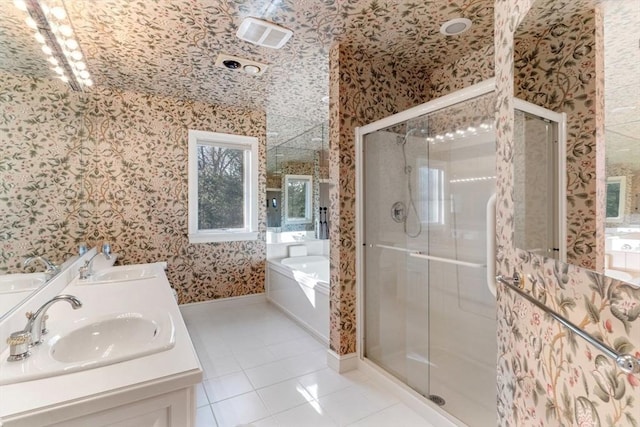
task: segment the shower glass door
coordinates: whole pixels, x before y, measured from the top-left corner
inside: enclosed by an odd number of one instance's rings
[[[454,416],[472,426],[495,425],[496,395],[496,344],[495,299],[487,284],[487,204],[495,191],[495,169],[494,96],[490,93],[363,136],[363,178],[364,346],[364,356]]]

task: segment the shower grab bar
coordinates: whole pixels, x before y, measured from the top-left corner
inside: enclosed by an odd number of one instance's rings
[[[640,358],[636,358],[629,354],[620,354],[610,347],[595,338],[591,335],[540,302],[524,290],[524,282],[516,272],[512,279],[501,275],[496,275],[496,280],[505,285],[534,305],[544,311],[571,331],[576,334],[595,347],[600,351],[615,361],[617,366],[625,373],[640,373]]]
[[[484,268],[486,264],[481,264],[462,261],[455,259],[446,258],[427,255],[417,252],[410,252],[409,256],[417,258],[440,262],[458,265],[475,268]]]
[[[433,256],[424,254],[419,251],[410,249],[380,244],[376,244],[376,247],[408,253],[412,257],[434,261],[464,266],[475,268],[482,268],[486,266],[483,264],[474,263],[462,261],[455,259],[446,258]]]
[[[486,247],[487,265],[487,285],[489,290],[495,298],[497,295],[497,291],[495,282],[496,256],[496,246],[495,242],[496,236],[496,194],[494,193],[489,199],[487,203],[486,214],[486,230],[487,236],[486,241],[487,249]]]

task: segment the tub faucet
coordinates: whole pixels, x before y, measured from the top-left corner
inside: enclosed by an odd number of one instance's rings
[[[45,274],[48,280],[49,279],[59,273],[60,271],[59,267],[46,258],[42,256],[33,256],[25,259],[23,263],[23,267],[27,267],[29,265],[35,260],[37,260],[43,263],[45,267]]]
[[[15,361],[22,360],[30,356],[29,347],[41,344],[43,341],[42,336],[48,332],[46,328],[46,313],[50,306],[59,301],[68,301],[74,310],[82,307],[82,303],[75,297],[71,295],[59,295],[46,302],[34,313],[27,312],[28,321],[25,327],[22,331],[12,333],[7,341],[10,346],[10,355],[7,361]]]
[[[92,269],[94,260],[98,255],[102,254],[106,260],[111,260],[111,249],[109,244],[104,244],[102,248],[102,252],[97,252],[88,260],[85,263],[79,270],[79,279],[83,280],[87,279],[93,275],[93,271]]]

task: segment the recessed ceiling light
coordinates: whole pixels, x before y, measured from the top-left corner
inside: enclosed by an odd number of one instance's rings
[[[447,36],[457,35],[465,32],[471,27],[472,23],[469,19],[465,18],[456,18],[448,21],[443,24],[440,28],[441,33]]]
[[[321,98],[321,101],[326,104],[328,104],[330,99],[329,96],[325,96]]]
[[[253,65],[245,65],[243,68],[244,71],[249,74],[258,74],[260,71],[260,67]]]

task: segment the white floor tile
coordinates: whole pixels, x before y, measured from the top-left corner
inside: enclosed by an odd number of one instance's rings
[[[245,373],[253,385],[257,389],[261,388],[295,377],[295,376],[287,367],[286,360],[280,360],[253,368],[245,370]]]
[[[277,360],[273,353],[269,349],[265,347],[255,349],[237,353],[235,357],[238,362],[243,369],[248,369],[269,363]]]
[[[253,427],[280,427],[280,423],[273,417],[268,417],[266,418],[252,422],[251,425]]]
[[[215,403],[211,405],[217,422],[219,427],[235,427],[239,424],[245,424],[253,422],[269,416],[269,413],[265,406],[256,392],[251,392]]]
[[[315,400],[297,380],[291,379],[257,390],[258,393],[270,412],[273,414],[287,410],[307,402]]]
[[[326,368],[326,359],[327,355],[326,350],[318,350],[305,353],[284,360],[287,364],[288,369],[296,376],[300,376]]]
[[[371,381],[366,381],[353,385],[354,389],[360,392],[379,410],[389,407],[398,403],[399,399],[394,395],[377,384]]]
[[[206,310],[200,307],[192,307],[183,311],[207,380],[197,387],[197,402],[196,427],[220,427],[246,425],[253,427],[334,427],[347,425],[361,427],[431,427],[419,415],[403,404],[391,393],[358,370],[339,374],[326,366],[326,348],[269,303],[261,303],[227,309]]]
[[[254,390],[252,385],[246,376],[242,371],[235,373],[203,381],[209,401],[213,403],[236,396],[250,392]]]
[[[209,401],[202,383],[196,385],[196,406],[199,408],[206,405],[209,405]]]
[[[196,418],[195,427],[216,427],[217,425],[212,409],[209,405],[201,407],[196,410]]]
[[[204,371],[204,377],[208,379],[239,372],[242,371],[242,367],[233,356],[213,357],[209,357],[205,353],[204,357],[200,357],[200,361]]]
[[[348,426],[352,427],[430,427],[434,427],[434,426],[404,404],[396,404],[361,420]]]
[[[353,387],[350,387],[320,398],[319,402],[321,406],[334,421],[341,426],[347,425],[379,411],[379,406],[373,403]]]
[[[298,380],[315,399],[348,387],[354,384],[353,382],[329,368],[325,368],[297,378]]]
[[[322,409],[317,402],[310,402],[277,414],[275,417],[282,427],[337,427],[337,425]]]
[[[278,359],[293,357],[309,351],[319,350],[323,348],[319,342],[312,337],[306,336],[269,345],[267,347],[274,355]]]

